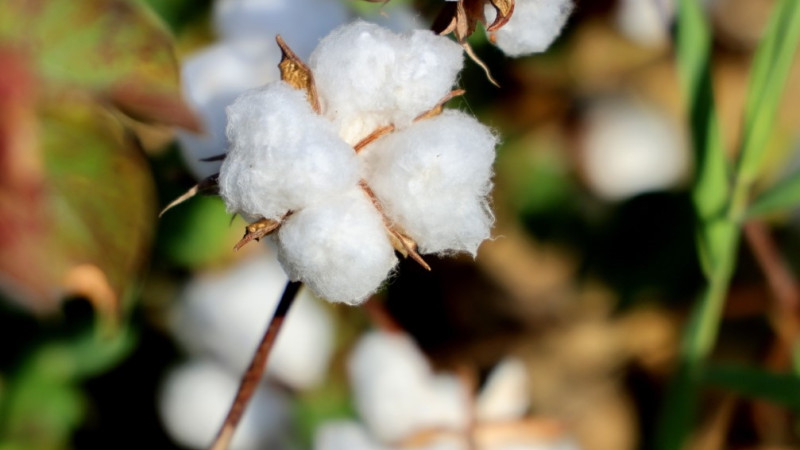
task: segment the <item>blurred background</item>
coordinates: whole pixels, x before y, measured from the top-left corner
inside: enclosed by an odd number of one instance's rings
[[[468,93],[449,105],[472,113],[502,136],[495,165],[493,240],[483,243],[476,259],[427,257],[431,273],[406,260],[381,291],[362,308],[331,304],[302,293],[278,342],[264,380],[234,442],[234,448],[360,449],[431,448],[624,450],[654,448],[667,386],[676,371],[682,331],[704,282],[696,245],[695,214],[690,193],[695,162],[672,39],[675,5],[671,0],[578,0],[562,34],[546,53],[510,59],[479,30],[468,41],[502,87],[491,86],[479,66],[467,60],[459,83]],[[157,219],[157,211],[218,168],[198,160],[225,152],[224,109],[240,92],[278,78],[277,32],[305,60],[321,36],[358,16],[400,31],[430,27],[442,2],[393,0],[386,4],[338,0],[3,0],[0,13],[0,449],[139,448],[205,448],[222,419],[286,281],[268,241],[233,251],[246,223],[230,217],[218,197],[197,196]],[[795,332],[800,221],[790,209],[747,223],[712,360],[719,363],[719,386],[710,381],[699,397],[690,448],[785,449],[800,447],[800,379],[791,376],[791,351],[781,337]],[[710,0],[702,3],[713,33],[711,75],[722,137],[732,155],[741,137],[750,66],[776,0]],[[787,177],[798,168],[800,73],[795,62],[777,114],[756,193]],[[748,382],[724,372],[727,364],[787,374],[754,394]]]

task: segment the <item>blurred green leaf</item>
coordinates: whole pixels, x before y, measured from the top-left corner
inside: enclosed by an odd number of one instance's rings
[[[765,34],[757,50],[751,70],[750,81],[744,114],[744,133],[738,171],[744,182],[749,185],[758,174],[775,121],[777,111],[782,99],[782,95],[794,58],[800,38],[800,4],[795,0],[780,0],[775,7]]]
[[[703,381],[707,384],[722,388],[736,393],[746,397],[761,399],[793,409],[800,409],[800,377],[790,373],[773,373],[754,367],[730,365],[710,365],[704,372]]]
[[[197,120],[181,99],[178,64],[172,46],[172,38],[155,15],[146,7],[136,2],[121,0],[3,0],[0,4],[0,44],[14,48],[30,57],[37,77],[48,84],[48,89],[70,88],[86,89],[135,118],[176,125],[195,130],[200,129]]]
[[[0,213],[10,233],[8,242],[0,246],[0,270],[16,282],[17,291],[33,309],[45,310],[54,308],[65,293],[89,297],[102,314],[108,316],[117,313],[120,301],[133,287],[148,254],[155,221],[155,197],[148,165],[136,142],[112,115],[89,99],[74,95],[57,98],[40,107],[38,146],[26,150],[42,159],[34,188],[26,197],[16,191],[0,189]]]
[[[800,205],[800,173],[795,173],[776,184],[763,193],[752,203],[747,212],[746,218],[754,218],[772,213],[789,209]]]

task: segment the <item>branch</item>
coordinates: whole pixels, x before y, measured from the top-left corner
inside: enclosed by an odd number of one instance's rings
[[[226,450],[229,446],[239,422],[243,415],[248,404],[259,384],[265,369],[268,358],[278,334],[298,291],[303,284],[300,282],[291,281],[287,283],[281,298],[265,333],[247,369],[242,378],[234,401],[210,449],[215,450]]]

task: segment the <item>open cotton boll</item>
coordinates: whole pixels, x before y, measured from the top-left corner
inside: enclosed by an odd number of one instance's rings
[[[316,430],[314,438],[314,450],[389,450],[389,448],[376,441],[369,433],[364,426],[357,422],[349,420],[335,420],[337,421],[326,422]]]
[[[510,421],[518,419],[524,416],[530,406],[529,375],[523,362],[515,358],[506,358],[497,365],[491,372],[478,397],[476,405],[476,416],[479,421],[488,422]]]
[[[401,226],[417,243],[422,253],[465,251],[475,254],[480,243],[489,236],[493,218],[487,198],[492,186],[491,177],[497,139],[489,129],[464,113],[449,110],[436,117],[416,123],[410,127],[387,136],[369,146],[363,153],[366,170],[366,178],[390,218]]]
[[[675,10],[674,0],[650,0],[646,1],[636,0],[621,0],[618,4],[614,15],[616,26],[626,37],[643,46],[656,47],[666,44],[669,38],[669,29]]]
[[[359,20],[338,28],[322,40],[311,56],[309,64],[315,75],[316,86],[323,106],[323,114],[336,124],[342,138],[352,145],[378,127],[392,123],[400,127],[407,125],[413,118],[437,104],[450,91],[463,64],[462,48],[448,39],[426,30],[418,30],[398,35],[385,28]]]
[[[209,446],[222,423],[238,387],[239,377],[231,374],[209,361],[198,360],[187,363],[172,370],[165,379],[161,387],[158,402],[159,413],[166,429],[173,440],[185,447],[196,449],[204,449]],[[289,421],[289,402],[284,394],[266,386],[261,386],[256,391],[235,433],[230,448],[236,450],[253,450],[272,447],[282,439]]]
[[[303,59],[307,58],[320,39],[336,27],[348,20],[349,16],[348,8],[341,1],[327,0],[216,0],[212,17],[214,28],[225,40],[243,38],[258,38],[274,44],[276,35],[280,33],[296,54]]]
[[[599,100],[587,111],[582,142],[583,164],[588,185],[598,195],[608,200],[621,200],[646,192],[673,188],[688,177],[690,168],[690,158],[685,131],[659,111],[643,103],[621,98]]]
[[[412,340],[406,335],[396,333],[370,332],[362,337],[355,347],[348,362],[348,370],[357,410],[371,432],[381,441],[392,442],[408,437],[418,431],[440,428],[451,430],[463,430],[468,422],[468,392],[455,376],[434,374],[428,362]]]
[[[198,276],[189,282],[171,313],[171,328],[181,344],[193,353],[209,355],[223,362],[234,373],[242,373],[248,365],[277,305],[287,280],[275,256],[265,253],[240,262],[223,272]],[[265,373],[296,389],[305,389],[317,384],[325,378],[332,351],[333,321],[326,309],[303,288],[298,295],[273,348]]]
[[[358,163],[353,149],[340,139],[328,121],[313,112],[303,91],[295,89],[283,82],[276,82],[259,89],[249,91],[242,95],[227,109],[228,117],[227,135],[230,145],[230,150],[221,168],[219,180],[220,193],[229,211],[278,220],[288,212],[345,190],[359,182]]]
[[[227,145],[225,134],[226,120],[225,108],[230,104],[244,91],[278,79],[279,75],[277,64],[280,60],[280,51],[274,43],[261,40],[239,40],[218,43],[189,56],[183,63],[181,72],[184,97],[203,122],[204,134],[195,134],[179,130],[177,136],[182,154],[189,169],[196,178],[203,179],[218,172],[221,162],[204,162],[200,160],[225,153]]]
[[[381,217],[368,197],[359,187],[354,187],[349,191],[328,199],[323,203],[309,206],[295,212],[286,219],[278,231],[279,257],[284,268],[292,279],[302,281],[319,296],[330,301],[354,305],[362,302],[379,287],[397,262],[392,245],[389,240]]]
[[[495,44],[509,56],[516,57],[543,52],[547,49],[560,34],[573,8],[573,0],[517,0],[512,16],[507,23],[495,32],[496,40]],[[496,10],[490,5],[486,5],[485,12],[487,23],[492,23],[496,15]]]

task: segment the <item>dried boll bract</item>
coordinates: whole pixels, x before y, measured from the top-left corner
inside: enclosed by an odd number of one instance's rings
[[[398,35],[372,24],[358,21],[339,28],[321,41],[307,67],[279,40],[285,55],[281,66],[284,80],[247,93],[228,108],[229,122],[227,132],[231,147],[219,173],[219,191],[230,212],[257,218],[267,232],[276,232],[282,265],[293,280],[303,281],[323,299],[357,305],[374,292],[396,264],[393,248],[427,266],[417,253],[417,246],[426,253],[476,252],[480,243],[489,236],[493,218],[488,203],[496,138],[486,127],[463,113],[442,112],[442,103],[464,91],[450,92],[463,61],[460,46],[427,30]],[[243,242],[266,235],[246,235]]]

